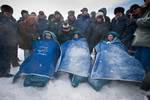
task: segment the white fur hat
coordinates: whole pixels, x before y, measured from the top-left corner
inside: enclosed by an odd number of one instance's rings
[[[100,12],[97,12],[95,18],[97,18],[99,16],[103,16],[103,19],[105,23],[105,19],[104,14],[101,10]]]
[[[102,16],[104,16],[104,13],[100,11],[101,12],[97,12],[95,17]]]

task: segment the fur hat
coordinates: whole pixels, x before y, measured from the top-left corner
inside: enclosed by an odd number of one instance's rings
[[[13,8],[11,6],[7,5],[2,5],[1,7],[1,11],[4,12],[14,13],[13,12]]]
[[[44,15],[44,12],[43,11],[39,11],[39,15]]]
[[[27,13],[28,15],[28,11],[26,10],[21,10],[21,15],[24,15],[22,14]]]
[[[83,8],[82,7],[81,12],[88,11],[88,9],[87,8]]]
[[[124,13],[125,9],[122,7],[116,7],[114,10],[114,14],[119,13],[119,12]]]
[[[142,8],[137,4],[133,4],[130,8],[130,13],[131,13],[138,8]]]
[[[39,11],[39,13],[38,18],[41,19],[46,19],[47,18],[43,11]]]
[[[102,16],[104,16],[104,13],[102,12],[97,12],[95,17]]]
[[[101,12],[97,12],[95,18],[100,17],[98,16],[102,16],[104,23],[105,21],[104,13],[100,11]]]
[[[65,30],[66,29],[70,28],[70,27],[69,23],[65,22],[64,22],[62,26]]]
[[[35,12],[31,12],[30,16],[31,15],[32,15],[36,16],[37,14]]]
[[[68,12],[68,16],[72,16],[70,15],[75,16],[75,11],[71,10],[69,11]]]
[[[90,14],[90,15],[95,17],[96,16],[96,12],[94,11],[93,10]]]
[[[55,11],[54,14],[55,15],[59,14],[60,15],[62,14],[58,11]]]

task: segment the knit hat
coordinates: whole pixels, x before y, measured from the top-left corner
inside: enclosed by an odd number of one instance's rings
[[[1,11],[4,12],[14,13],[13,12],[13,8],[11,6],[7,5],[2,5],[1,7]]]
[[[118,13],[121,12],[119,13],[124,13],[125,9],[122,7],[116,7],[114,11],[114,14]]]

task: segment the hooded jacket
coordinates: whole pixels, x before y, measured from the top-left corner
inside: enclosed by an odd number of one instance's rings
[[[0,14],[0,45],[10,46],[13,47],[17,45],[18,43],[18,29],[16,20],[12,17],[10,17],[10,18],[5,16],[2,14]]]
[[[106,22],[110,23],[110,19],[107,15],[107,9],[105,8],[100,8],[102,9],[98,10],[98,12],[103,12],[104,14],[104,16],[106,20]]]

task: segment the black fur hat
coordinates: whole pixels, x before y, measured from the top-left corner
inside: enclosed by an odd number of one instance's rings
[[[14,13],[13,12],[13,8],[11,6],[7,5],[2,5],[1,7],[1,11],[4,12]]]
[[[125,9],[122,7],[116,7],[114,10],[114,14],[119,13],[120,12],[124,14]]]
[[[68,16],[72,16],[70,15],[75,16],[75,11],[74,10],[70,10],[69,12],[68,10]]]
[[[83,8],[82,7],[81,12],[88,11],[88,9],[87,8]]]
[[[130,13],[131,13],[138,8],[142,8],[137,4],[133,4],[130,8]]]

